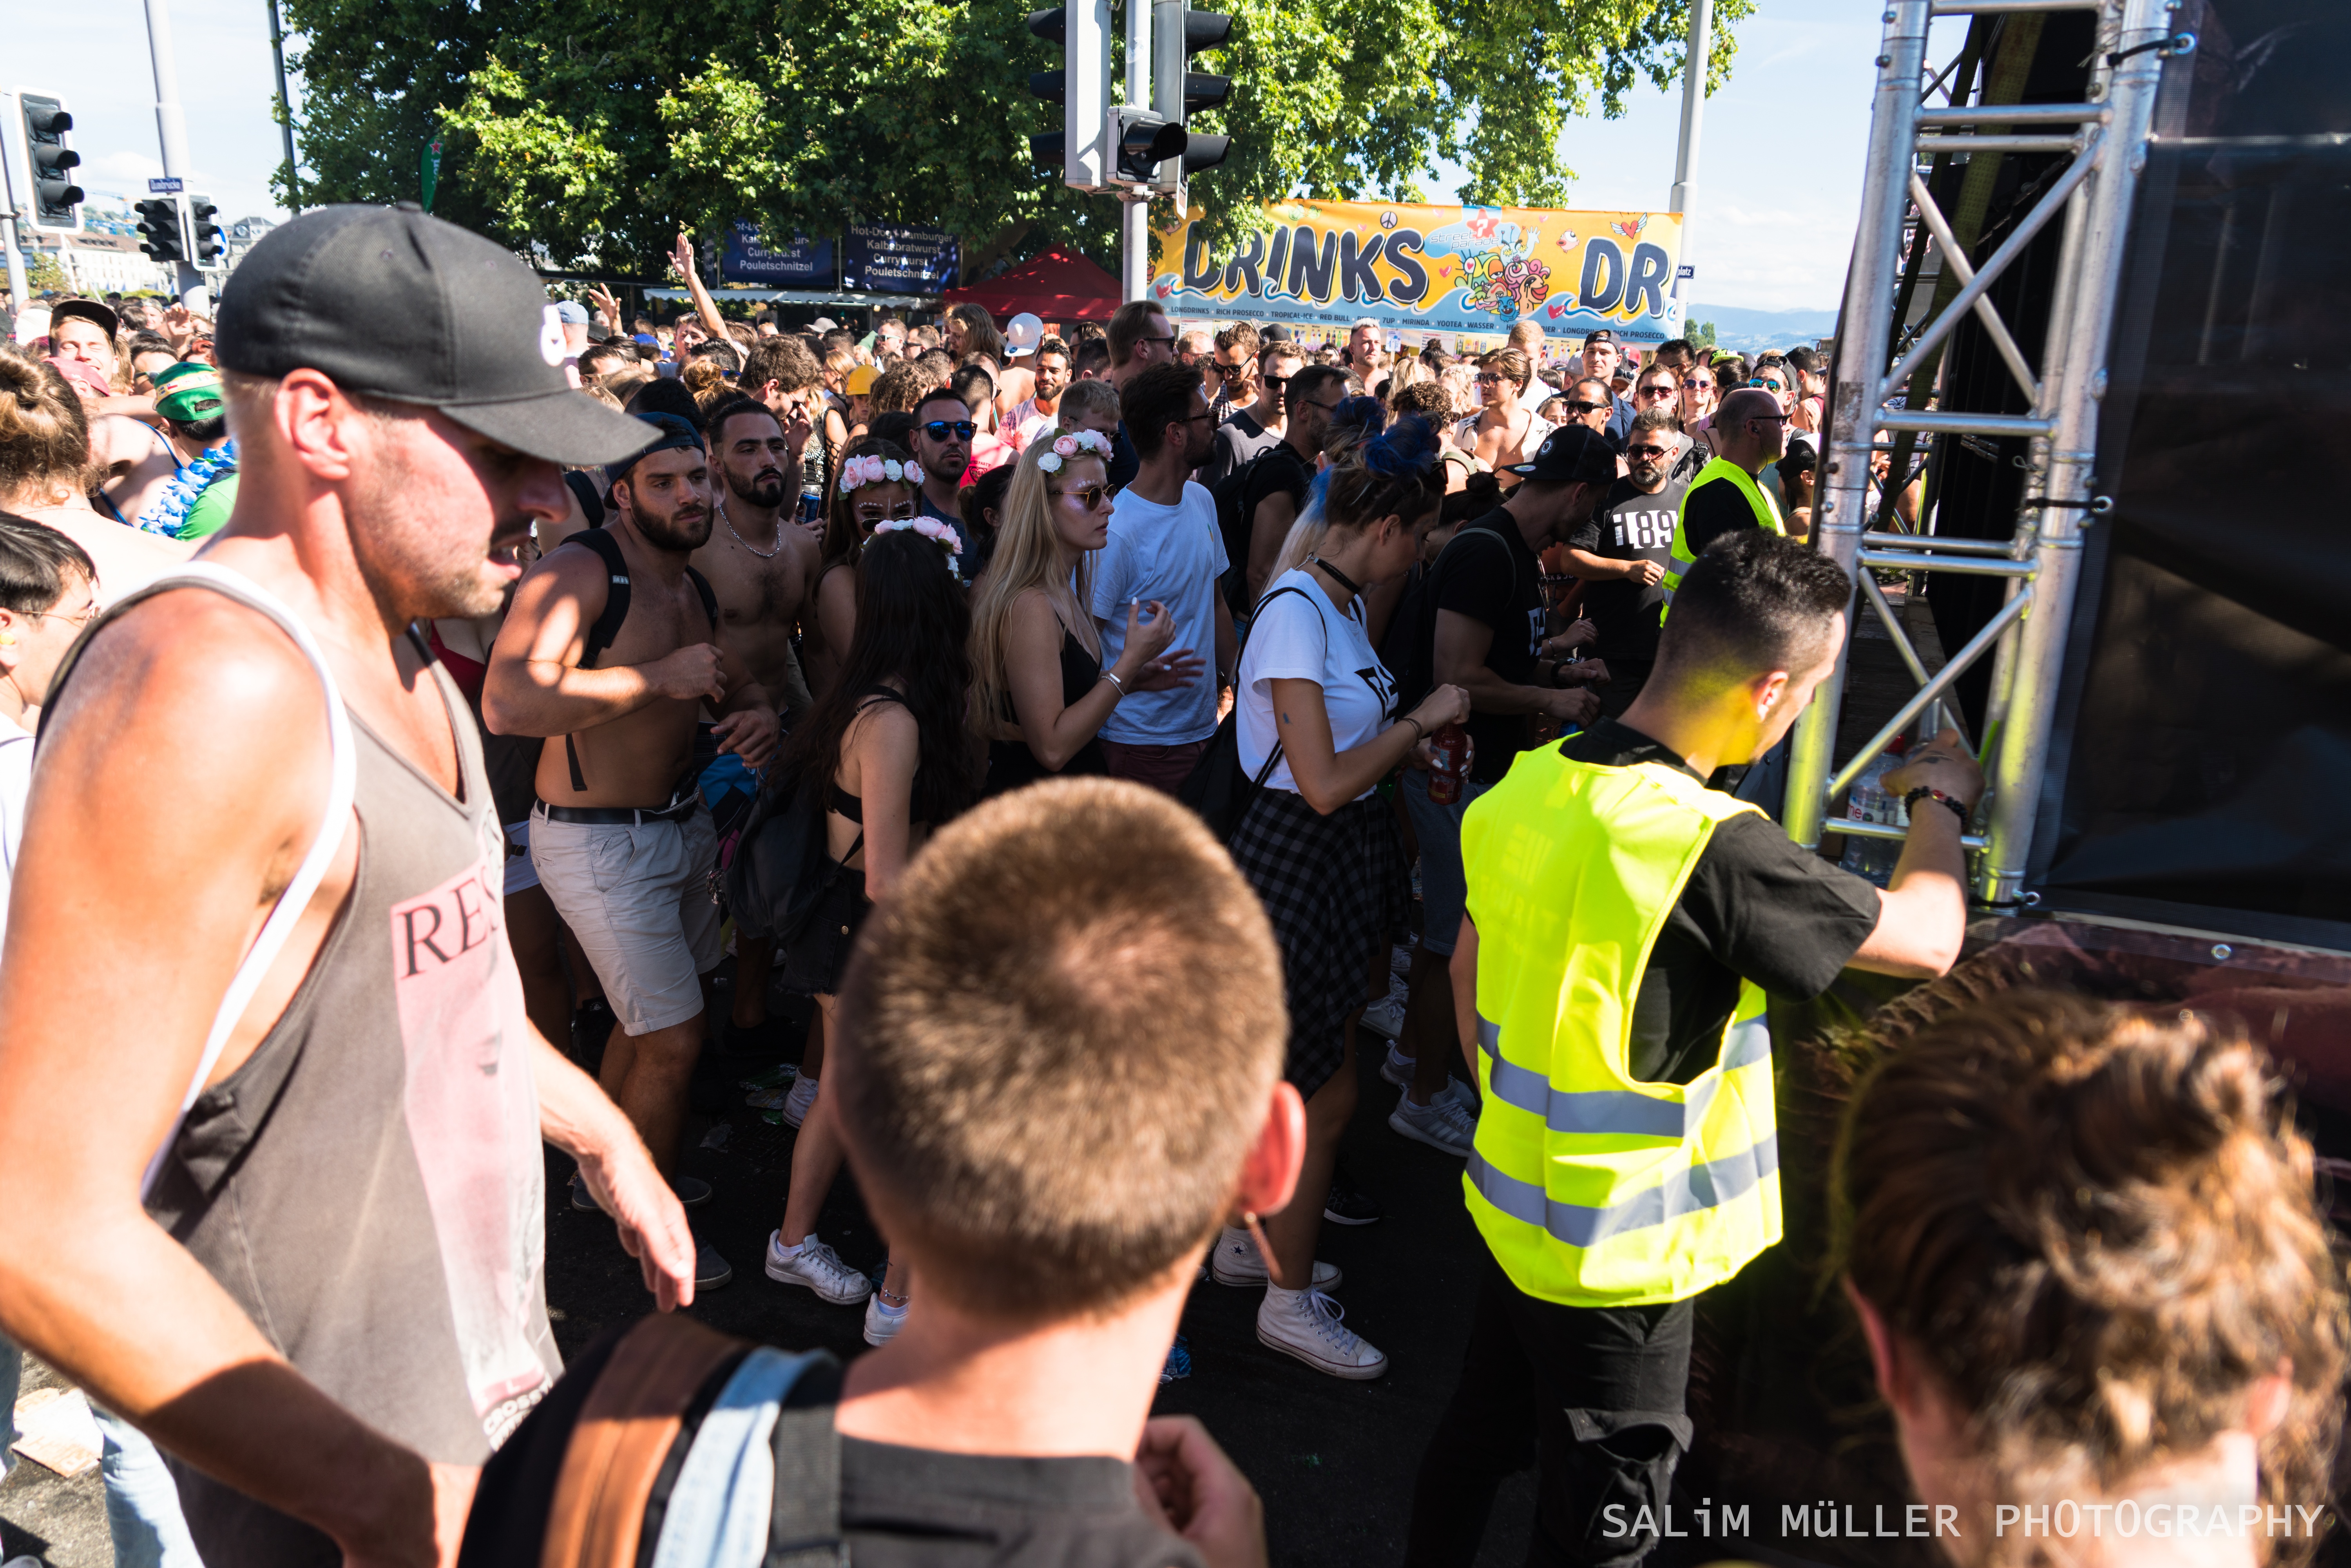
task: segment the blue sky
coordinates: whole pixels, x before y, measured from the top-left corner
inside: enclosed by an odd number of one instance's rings
[[[1740,50],[1730,83],[1708,100],[1687,260],[1697,267],[1696,298],[1709,304],[1765,309],[1835,308],[1855,223],[1881,9],[1865,0],[1760,0],[1758,14],[1739,28]],[[227,218],[275,212],[266,183],[281,153],[269,107],[274,91],[265,0],[170,0],[195,189],[213,195]],[[37,26],[11,29],[24,57],[23,85],[62,91],[75,114],[87,189],[137,198],[160,167],[142,14],[133,0],[100,0],[87,6],[44,6]],[[1564,161],[1579,173],[1572,204],[1595,209],[1663,209],[1672,183],[1679,90],[1661,93],[1645,85],[1630,97],[1625,119],[1573,121],[1562,141]],[[1449,193],[1458,177],[1440,169],[1430,193]]]

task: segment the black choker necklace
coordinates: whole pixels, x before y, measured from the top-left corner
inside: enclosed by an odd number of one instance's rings
[[[1360,597],[1364,591],[1361,586],[1319,556],[1311,554],[1307,559],[1309,563],[1321,569],[1341,586],[1347,591],[1351,597]]]

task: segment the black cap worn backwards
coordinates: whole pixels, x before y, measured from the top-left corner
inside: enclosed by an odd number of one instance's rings
[[[613,464],[644,448],[653,435],[648,427],[575,391],[564,374],[562,327],[538,278],[517,256],[491,241],[402,203],[396,207],[339,205],[313,210],[273,230],[248,251],[224,293],[215,327],[216,361],[224,370],[275,380],[301,368],[322,372],[346,392],[436,409],[457,423],[528,455],[565,465]]]
[[[1524,477],[1550,482],[1573,482],[1604,483],[1616,477],[1616,454],[1604,434],[1585,425],[1573,423],[1553,428],[1530,462],[1506,466],[1503,470]]]

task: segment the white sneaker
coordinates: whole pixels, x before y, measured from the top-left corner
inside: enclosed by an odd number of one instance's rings
[[[1264,1287],[1271,1282],[1261,1254],[1247,1230],[1226,1226],[1211,1253],[1210,1269],[1213,1279],[1219,1284],[1240,1287]],[[1314,1265],[1313,1289],[1325,1291],[1335,1290],[1344,1279],[1338,1266],[1319,1259]]]
[[[1409,945],[1393,945],[1391,950],[1391,973],[1399,977],[1408,977],[1416,948]]]
[[[1362,1027],[1394,1041],[1400,1036],[1404,1023],[1407,997],[1399,991],[1369,1005],[1362,1016]]]
[[[1399,1088],[1408,1088],[1414,1080],[1416,1064],[1415,1057],[1402,1055],[1393,1040],[1386,1049],[1385,1059],[1380,1070],[1382,1078]]]
[[[815,1102],[819,1089],[819,1080],[801,1076],[795,1081],[790,1091],[782,1103],[781,1111],[785,1123],[795,1129],[799,1128]]]
[[[798,1249],[786,1249],[780,1242],[780,1231],[770,1232],[764,1266],[768,1277],[778,1282],[807,1287],[822,1300],[834,1304],[853,1305],[866,1300],[873,1289],[866,1276],[845,1264],[831,1249],[810,1233]]]
[[[1426,1104],[1414,1104],[1408,1094],[1401,1095],[1396,1107],[1388,1119],[1388,1124],[1396,1133],[1456,1157],[1467,1157],[1472,1150],[1477,1124],[1477,1110],[1447,1091],[1433,1096]]]
[[[1381,1376],[1388,1367],[1387,1356],[1343,1325],[1343,1309],[1321,1291],[1295,1292],[1269,1289],[1257,1315],[1257,1332],[1260,1342],[1332,1376],[1352,1380],[1371,1380]]]
[[[880,1291],[875,1291],[867,1302],[862,1335],[867,1343],[877,1347],[888,1343],[904,1325],[911,1306],[911,1301],[893,1309],[884,1304]]]

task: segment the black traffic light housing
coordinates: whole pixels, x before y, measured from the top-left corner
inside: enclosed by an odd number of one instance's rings
[[[78,229],[81,226],[78,208],[86,194],[73,181],[70,172],[81,161],[67,141],[74,121],[59,98],[26,91],[18,95],[33,192],[33,226],[49,229]]]
[[[1121,110],[1119,119],[1119,142],[1116,160],[1117,174],[1121,180],[1147,183],[1156,176],[1161,162],[1185,154],[1188,140],[1180,121],[1171,120],[1145,111]]]
[[[217,214],[218,207],[205,195],[193,195],[189,198],[190,231],[193,251],[191,260],[200,267],[216,266],[224,253],[222,226],[212,221]]]
[[[1232,35],[1232,16],[1192,9],[1176,0],[1155,0],[1153,19],[1155,110],[1180,126],[1184,117],[1223,106],[1230,97],[1231,80],[1223,75],[1191,71],[1186,68],[1192,54],[1223,47]],[[1184,176],[1216,166],[1227,158],[1231,141],[1229,136],[1186,132],[1163,154],[1173,165],[1153,172],[1152,188],[1172,194],[1180,192]]]
[[[140,217],[139,229],[142,238],[141,252],[159,263],[172,264],[187,260],[176,200],[168,196],[158,196],[135,204]]]

